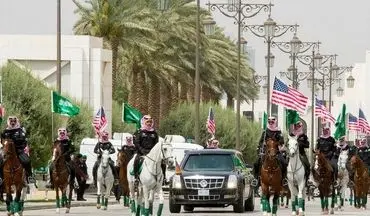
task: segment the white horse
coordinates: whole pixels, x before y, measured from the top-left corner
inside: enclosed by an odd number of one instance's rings
[[[292,200],[292,215],[304,215],[305,195],[306,197],[305,184],[305,173],[304,166],[300,158],[299,152],[299,148],[297,140],[297,137],[293,137],[289,136],[288,145],[288,150],[289,162],[287,170],[287,174],[288,184],[291,194]],[[295,202],[298,200],[298,203]],[[298,205],[298,210],[297,208]]]
[[[338,160],[338,185],[337,190],[339,198],[340,204],[336,203],[335,210],[340,209],[342,212],[343,208],[344,200],[346,190],[348,186],[349,180],[349,174],[347,169],[346,166],[348,159],[348,150],[342,150],[340,154]]]
[[[157,211],[157,215],[159,216],[162,214],[164,199],[162,187],[163,180],[163,176],[161,166],[162,160],[165,160],[169,165],[174,163],[172,156],[172,144],[161,141],[156,144],[146,156],[142,156],[144,157],[142,165],[142,169],[139,175],[140,182],[138,188],[138,193],[135,197],[135,190],[134,186],[135,178],[131,173],[136,155],[131,159],[127,166],[127,175],[129,186],[130,191],[130,195],[131,211],[132,215],[140,215],[141,210],[141,215],[145,216],[152,215],[152,210],[154,196],[154,192],[158,193],[159,200],[159,207]],[[144,206],[142,206],[142,199],[144,199]],[[135,202],[137,205],[136,207]]]
[[[107,210],[108,202],[114,182],[114,177],[111,168],[109,164],[110,155],[108,150],[104,150],[102,153],[101,161],[99,166],[97,170],[97,208],[100,209],[102,205],[103,206],[103,210]],[[102,196],[102,189],[104,186],[104,193]]]

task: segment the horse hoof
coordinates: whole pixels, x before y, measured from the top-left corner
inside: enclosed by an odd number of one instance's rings
[[[263,212],[263,216],[267,216],[267,212]]]
[[[13,216],[20,216],[18,212],[17,212],[13,214],[15,215]]]
[[[338,211],[338,207],[337,206],[333,208],[335,209],[333,210]]]
[[[285,208],[289,208],[289,206],[287,205],[285,205]]]
[[[13,214],[11,212],[7,212],[7,215],[10,216]]]
[[[103,210],[107,210],[107,207],[105,206],[104,205]]]
[[[96,208],[97,206],[97,209],[99,209],[101,208],[101,204],[97,204]]]
[[[292,216],[296,216],[297,215],[295,211],[294,210],[291,214]]]
[[[70,209],[68,207],[65,212],[65,213],[69,213],[70,211]]]
[[[334,209],[331,209],[330,212],[330,214],[334,214]]]
[[[272,214],[271,213],[267,213],[267,216],[272,216]]]

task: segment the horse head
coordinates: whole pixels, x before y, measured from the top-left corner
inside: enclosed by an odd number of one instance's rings
[[[346,168],[346,166],[348,159],[348,150],[345,150],[341,151],[341,152],[338,159],[338,169],[343,170],[347,169]]]
[[[16,153],[16,149],[14,143],[11,139],[5,139],[5,141],[3,143],[3,155],[4,161],[8,160],[8,159],[10,160],[12,158],[16,158],[17,154]]]
[[[170,166],[174,164],[174,160],[172,155],[173,153],[173,148],[172,143],[161,141],[159,141],[152,149],[148,154],[147,156],[157,163],[164,161]]]
[[[315,167],[314,165],[315,170],[321,170],[330,171],[331,169],[331,167],[329,163],[326,159],[324,154],[322,152],[318,151],[316,151],[315,154]]]
[[[279,150],[279,142],[276,141],[272,139],[268,139],[266,142],[266,149],[267,157],[271,158],[276,157],[277,154]]]
[[[103,168],[107,168],[109,165],[109,163],[110,155],[108,150],[105,150],[102,152],[101,165]]]
[[[288,136],[288,153],[290,157],[294,157],[296,153],[297,153],[299,148],[298,149],[298,144],[297,137],[295,136]]]
[[[61,157],[62,155],[62,151],[60,142],[55,142],[53,148],[53,152],[52,161],[58,160],[59,158],[63,158]]]

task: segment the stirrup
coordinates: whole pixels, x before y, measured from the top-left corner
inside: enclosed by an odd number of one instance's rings
[[[251,182],[251,184],[250,182],[251,186],[256,187],[258,185],[258,181],[255,177]]]
[[[285,177],[282,181],[283,186],[287,186],[288,184],[288,182],[286,178]]]
[[[30,176],[27,178],[27,182],[30,184],[36,183],[36,181],[34,177],[32,176]]]
[[[119,179],[114,179],[114,185],[116,185],[116,186],[120,184]]]

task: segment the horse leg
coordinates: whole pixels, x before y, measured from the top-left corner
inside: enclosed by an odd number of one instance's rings
[[[149,215],[149,200],[150,190],[145,186],[143,186],[143,192],[144,208],[144,213],[143,211],[142,215],[147,216]]]
[[[134,182],[132,182],[130,181],[128,186],[129,188],[129,192],[130,190],[129,194],[130,198],[129,203],[130,201],[130,207],[132,216],[134,216],[136,212],[135,196],[134,186]]]
[[[278,207],[279,195],[278,193],[275,193],[272,200],[272,216],[276,216]]]
[[[301,216],[305,215],[305,179],[303,178],[300,183],[300,185],[298,185],[298,194],[297,192],[298,196],[297,196],[298,198],[298,214]]]
[[[66,209],[65,213],[69,213],[70,212],[72,197],[74,189],[74,188],[73,184],[69,184],[68,199],[66,201]]]
[[[18,186],[17,185],[16,189],[14,202],[14,216],[20,216],[21,209],[20,200],[21,195],[22,191],[22,187]]]
[[[331,203],[330,214],[334,214],[334,208],[337,201],[336,197],[336,193],[335,193],[336,191],[336,189],[333,182],[331,193]]]
[[[11,189],[8,189],[6,193],[6,199],[7,211],[7,215],[9,216],[13,214],[14,213],[13,208],[13,198],[11,193]]]
[[[59,195],[59,187],[56,185],[54,185],[55,190],[56,194],[56,213],[59,213],[60,211],[60,207],[61,201]]]
[[[164,203],[164,195],[163,190],[161,185],[160,184],[160,189],[158,190],[159,202],[159,207],[157,211],[157,216],[161,216],[162,214],[163,207]],[[153,197],[154,199],[154,191],[152,195]]]
[[[24,208],[24,203],[26,198],[28,187],[26,186],[25,185],[22,189],[20,199],[19,205],[20,203],[20,214],[22,215]]]
[[[102,205],[101,202],[101,185],[100,180],[97,180],[97,206],[96,204],[97,209],[100,209]]]

